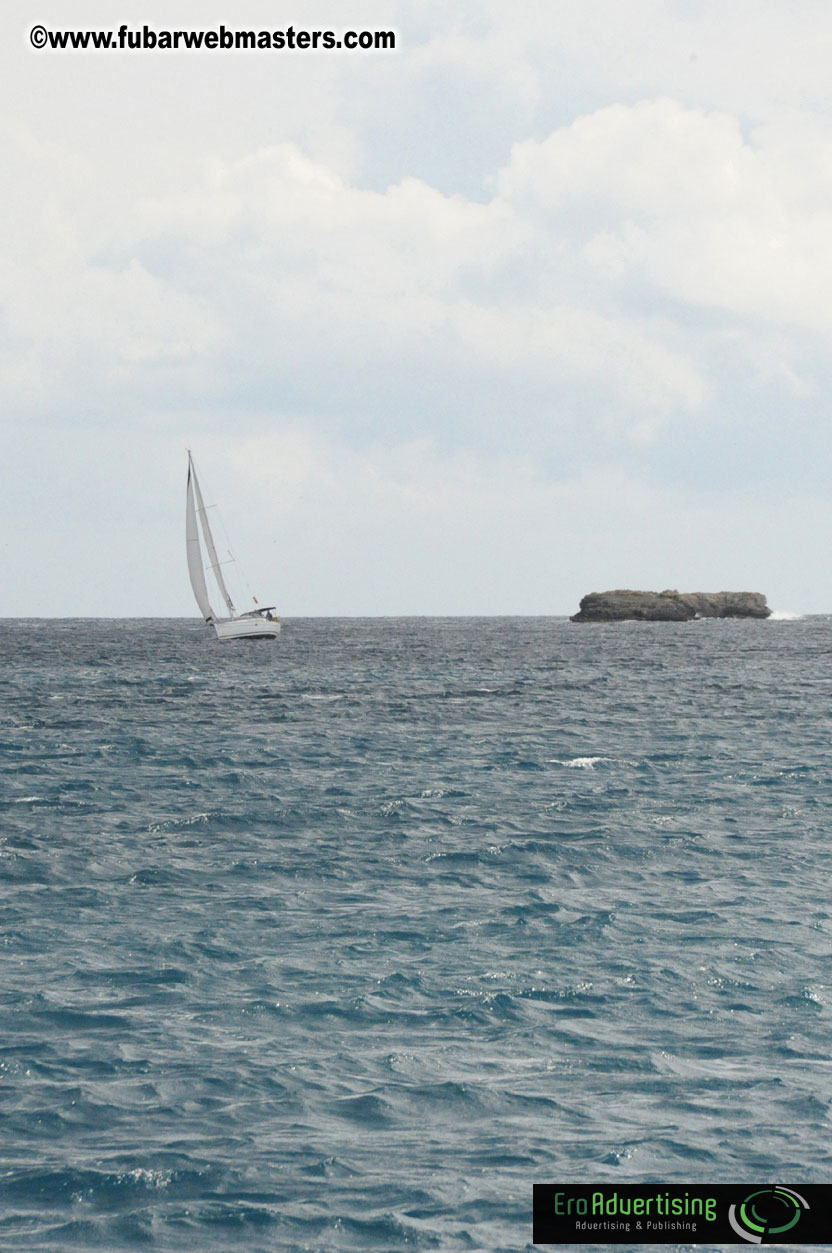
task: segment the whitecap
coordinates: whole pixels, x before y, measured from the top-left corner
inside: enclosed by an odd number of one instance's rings
[[[551,763],[563,766],[567,768],[588,769],[594,769],[595,765],[600,762],[605,762],[613,760],[602,756],[586,756],[584,757],[577,757],[568,760],[554,759],[550,759]]]

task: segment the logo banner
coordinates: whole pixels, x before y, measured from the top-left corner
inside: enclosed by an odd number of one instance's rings
[[[716,1184],[535,1184],[533,1244],[751,1244],[832,1244],[832,1185]]]

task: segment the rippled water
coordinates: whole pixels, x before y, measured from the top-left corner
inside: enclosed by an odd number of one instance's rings
[[[826,1181],[830,1175],[830,799],[832,795],[832,619],[576,626],[561,619],[295,620],[277,643],[217,644],[198,623],[171,621],[0,621],[3,666],[0,771],[3,978],[0,999],[0,1248],[518,1250],[530,1247],[532,1183],[561,1180]]]

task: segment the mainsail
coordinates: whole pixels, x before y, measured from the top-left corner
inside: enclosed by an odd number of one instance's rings
[[[195,471],[189,454],[189,466],[187,484],[186,511],[186,543],[188,567],[191,585],[200,611],[207,622],[214,622],[216,617],[213,611],[209,600],[205,577],[196,516],[194,484],[198,493]]]
[[[225,584],[209,524],[199,484],[190,453],[189,454],[189,487],[192,476],[196,502],[196,509],[198,513],[203,537],[208,554],[211,568],[214,574],[221,594],[226,604],[230,616],[234,617],[237,612]]]

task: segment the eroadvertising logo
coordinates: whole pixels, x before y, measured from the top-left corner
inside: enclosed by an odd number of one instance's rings
[[[797,1188],[767,1184],[603,1184],[534,1184],[534,1221],[533,1240],[535,1244],[743,1244],[832,1244],[832,1184],[801,1185]]]
[[[805,1197],[793,1190],[781,1186],[762,1189],[751,1193],[739,1206],[731,1204],[728,1214],[729,1221],[734,1231],[746,1241],[754,1243],[772,1242],[771,1237],[784,1235],[796,1227],[804,1211],[808,1211],[811,1207]],[[796,1232],[798,1243],[800,1233]]]

